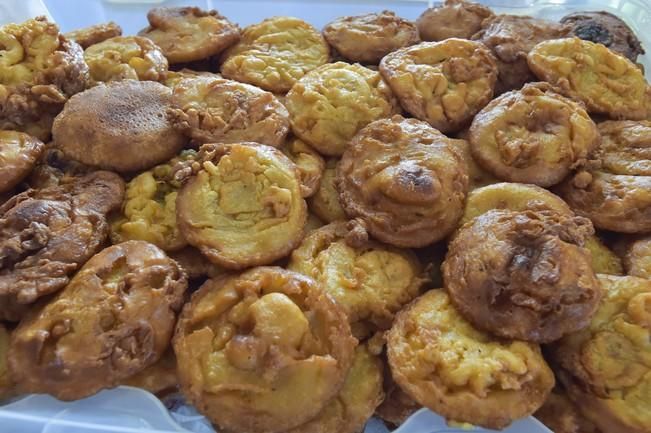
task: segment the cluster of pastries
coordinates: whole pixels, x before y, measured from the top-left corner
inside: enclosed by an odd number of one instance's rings
[[[533,413],[557,433],[651,433],[651,88],[636,60],[644,49],[624,21],[606,12],[573,13],[559,22],[496,13],[484,6],[462,0],[446,0],[411,22],[389,11],[337,18],[319,31],[300,18],[277,16],[242,29],[221,14],[193,7],[153,8],[148,14],[149,27],[128,36],[113,22],[61,34],[57,26],[42,17],[0,27],[0,399],[25,393],[46,393],[63,400],[79,399],[118,385],[138,386],[157,394],[178,390],[221,431],[235,433],[360,433],[373,415],[395,428],[423,406],[450,421],[500,429]]]

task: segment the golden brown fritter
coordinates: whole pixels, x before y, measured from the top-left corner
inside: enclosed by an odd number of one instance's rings
[[[390,116],[399,112],[399,106],[391,91],[378,72],[369,69],[358,64],[350,64],[338,62],[322,66],[308,73],[297,82],[286,96],[285,104],[289,112],[293,133],[324,155],[339,156],[344,152],[353,136],[361,129],[372,121]]]
[[[9,345],[10,337],[9,331],[0,323],[0,401],[12,395],[14,391],[14,385],[9,373],[8,366]]]
[[[212,72],[204,71],[197,71],[185,68],[181,68],[183,69],[172,71],[168,71],[164,81],[162,81],[163,84],[169,87],[173,90],[176,86],[186,79],[189,78],[194,78],[200,76],[204,76],[219,79],[223,77],[220,74]]]
[[[342,309],[309,278],[277,267],[258,267],[237,275],[207,281],[194,295],[181,314],[174,338],[174,348],[178,361],[178,370],[183,393],[195,407],[222,430],[250,433],[270,433],[285,432],[314,418],[341,389],[352,362],[356,343]]]
[[[634,276],[642,278],[651,279],[651,237],[647,236],[634,240],[627,245],[623,259],[624,267],[628,275]]]
[[[398,16],[392,11],[385,10],[378,13],[371,13],[362,15],[341,17],[327,24],[323,29],[323,35],[328,43],[342,56],[349,61],[372,64],[378,64],[383,57],[393,51],[419,42],[418,30],[414,23]]]
[[[72,273],[101,248],[108,234],[107,214],[121,204],[124,193],[124,181],[114,173],[97,171],[68,184],[37,190],[31,189],[15,196],[0,207],[0,320],[19,320],[27,306],[45,295],[58,291],[67,284]]]
[[[131,386],[144,389],[156,395],[174,390],[178,387],[178,380],[176,360],[173,350],[170,346],[160,358],[159,360],[132,376],[123,381],[121,385]]]
[[[38,160],[36,165],[26,180],[26,184],[31,188],[40,189],[56,186],[73,182],[79,178],[95,170],[93,168],[72,160],[66,158],[62,151],[54,147],[53,141],[46,144]]]
[[[444,238],[454,230],[462,214],[468,183],[467,167],[460,154],[453,149],[455,143],[423,121],[395,116],[391,118],[373,122],[356,135],[338,165],[336,184],[343,208],[350,217],[362,219],[373,236],[379,240],[400,247],[422,247]]]
[[[77,43],[84,49],[85,49],[92,45],[97,44],[111,38],[122,35],[122,28],[116,23],[112,21],[111,22],[93,25],[68,32],[64,34],[64,37]]]
[[[8,192],[15,187],[25,178],[29,175],[43,151],[45,146],[40,140],[27,134],[21,132],[0,130],[0,193]]]
[[[375,415],[384,421],[391,428],[396,428],[402,424],[422,406],[401,389],[394,381],[388,368],[386,368],[384,382],[385,397],[383,402],[376,409]]]
[[[50,394],[61,400],[73,400],[94,394],[102,389],[112,387],[156,362],[168,346],[173,332],[176,313],[181,307],[187,284],[186,276],[174,261],[168,258],[162,250],[144,241],[129,241],[105,249],[91,258],[71,280],[61,293],[42,308],[31,311],[20,323],[12,335],[9,359],[10,371],[20,390],[25,392]]]
[[[222,57],[221,73],[227,78],[252,84],[277,94],[285,94],[304,75],[311,70],[328,62],[329,58],[329,49],[326,41],[316,29],[305,21],[293,17],[279,16],[266,19],[259,23],[246,27],[242,32],[240,41],[224,53]]]
[[[537,345],[519,341],[497,339],[474,328],[456,312],[447,294],[442,290],[430,290],[398,314],[396,322],[388,335],[387,354],[393,377],[401,388],[419,403],[448,419],[494,429],[504,428],[514,420],[530,415],[542,405],[554,384],[554,375],[545,362]]]
[[[416,22],[420,38],[425,41],[441,41],[450,38],[470,39],[476,33],[482,29],[482,24],[484,20],[495,15],[491,9],[481,4],[463,0],[446,0],[442,3],[436,3],[434,7],[429,8],[420,15]]]
[[[196,61],[217,55],[237,42],[240,38],[239,27],[220,14],[215,10],[206,11],[196,7],[160,7],[151,9],[146,16],[150,26],[140,31],[139,35],[150,39],[161,48],[163,53],[168,60],[172,64]]]
[[[527,84],[520,90],[508,92],[493,100],[476,115],[470,128],[470,142],[473,156],[482,167],[500,179],[512,182],[530,183],[545,187],[551,186],[560,182],[574,169],[583,165],[596,149],[600,142],[599,131],[581,104],[564,97],[557,93],[546,83]]]
[[[480,166],[476,161],[472,155],[469,141],[466,139],[457,138],[459,139],[451,139],[454,145],[454,149],[461,155],[466,164],[468,169],[469,185],[469,191],[491,184],[499,182],[499,180]]]
[[[596,427],[581,414],[578,407],[570,400],[563,389],[556,387],[551,392],[542,407],[535,412],[534,416],[546,426],[555,433],[599,433]]]
[[[584,247],[587,238],[595,233],[588,219],[547,210],[531,211],[490,210],[467,223],[458,231],[450,245],[442,268],[445,287],[458,311],[475,326],[500,337],[542,343],[549,343],[587,325],[601,298],[601,289],[593,271],[590,252]]]
[[[311,197],[319,190],[323,174],[326,166],[325,161],[318,152],[301,140],[297,138],[292,138],[285,143],[280,149],[296,166],[304,197]]]
[[[67,157],[85,164],[124,173],[145,170],[168,160],[178,153],[187,141],[183,134],[175,129],[166,114],[171,102],[172,90],[159,83],[148,81],[125,80],[98,85],[73,97],[56,119],[53,126],[53,138],[56,146],[62,150]]]
[[[326,165],[322,175],[319,187],[313,196],[309,200],[309,210],[326,223],[347,219],[346,215],[339,201],[339,195],[334,184],[336,176],[336,167],[339,160],[334,158],[326,159]]]
[[[417,118],[426,121],[442,132],[453,132],[458,131],[471,122],[474,115],[492,99],[494,86],[497,78],[497,67],[495,59],[488,49],[482,44],[464,39],[451,38],[440,42],[425,42],[395,51],[384,57],[380,64],[380,72],[399,100],[403,108]]]
[[[202,278],[215,278],[220,277],[226,274],[228,270],[209,261],[196,247],[187,246],[179,250],[173,251],[168,253],[169,257],[175,260],[178,264],[186,273],[190,280],[196,280]]]

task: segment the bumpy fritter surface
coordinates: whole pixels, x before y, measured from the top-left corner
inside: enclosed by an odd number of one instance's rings
[[[303,424],[316,416],[341,389],[352,362],[356,341],[352,336],[344,311],[308,277],[276,267],[258,267],[237,275],[207,281],[184,307],[177,326],[174,342],[182,391],[198,410],[223,430],[256,433],[283,432]]]
[[[94,83],[116,81],[128,79],[139,80],[160,81],[164,78],[168,68],[168,62],[159,48],[149,39],[137,36],[116,36],[90,46],[84,51],[84,59],[89,66],[91,79]]]
[[[169,252],[168,255],[178,263],[181,268],[185,271],[191,281],[206,277],[211,278],[216,278],[226,274],[228,270],[209,261],[196,247],[187,246],[179,250]]]
[[[494,15],[491,9],[478,3],[462,0],[446,0],[442,3],[438,3],[433,7],[426,10],[420,15],[416,22],[420,38],[425,41],[439,41],[451,38],[456,38],[469,39],[482,28],[482,22],[486,19]]]
[[[304,197],[312,197],[319,189],[326,164],[324,159],[317,151],[301,140],[297,138],[293,138],[286,143],[279,149],[296,165]]]
[[[357,134],[338,165],[336,184],[344,210],[349,216],[362,218],[370,233],[379,240],[400,247],[421,247],[442,239],[454,230],[463,212],[463,207],[468,185],[467,167],[460,154],[453,149],[453,142],[423,121],[396,116],[391,119],[384,119],[372,123]]]
[[[537,77],[554,85],[569,96],[584,103],[590,113],[603,114],[614,119],[646,119],[649,113],[651,96],[651,89],[639,68],[629,60],[611,51],[603,45],[575,38],[566,38],[542,42],[534,47],[527,56],[528,65]]]
[[[40,297],[57,291],[68,283],[70,275],[82,264],[100,249],[108,234],[107,213],[115,209],[121,204],[124,193],[124,181],[113,173],[100,171],[88,175],[68,184],[39,190],[29,190],[15,196],[0,206],[0,320],[18,320],[22,314],[25,306],[34,302]]]
[[[314,195],[309,200],[309,210],[326,223],[347,219],[346,215],[339,201],[339,195],[335,187],[334,183],[336,179],[336,167],[339,160],[334,158],[326,159],[326,165],[322,175],[320,184]]]
[[[388,335],[387,354],[393,377],[402,389],[419,403],[450,420],[458,421],[495,429],[503,428],[514,420],[529,415],[541,406],[554,384],[554,375],[545,362],[537,345],[525,342],[497,339],[474,328],[456,312],[447,294],[441,290],[431,290],[416,300],[398,314],[396,322]]]
[[[569,35],[571,30],[570,26],[546,20],[533,18],[528,16],[504,15],[496,15],[483,22],[483,29],[472,37],[489,47],[497,59],[499,74],[495,89],[495,94],[499,94],[522,87],[527,82],[535,79],[527,63],[527,54],[537,44],[543,41],[565,37]]]
[[[549,395],[542,407],[533,415],[555,433],[600,433],[591,421],[589,421],[579,412],[579,408],[570,400],[563,389],[556,387]]]
[[[470,128],[470,142],[473,156],[482,167],[500,179],[512,182],[532,183],[546,188],[562,181],[572,170],[584,164],[600,144],[600,135],[595,124],[581,105],[557,93],[546,83],[526,84],[521,90],[508,92],[493,100],[476,115]]]
[[[578,406],[582,413],[602,431],[610,433],[647,433],[651,424],[651,409],[648,404],[648,397],[651,391],[651,282],[646,279],[600,275],[599,278],[605,293],[598,310],[590,323],[585,329],[567,336],[553,346],[552,357],[560,367],[559,377],[567,389],[570,397]]]
[[[169,347],[158,361],[150,365],[134,375],[121,382],[120,385],[130,386],[144,389],[154,394],[159,394],[171,391],[178,387],[178,380],[176,358],[171,347]]]
[[[326,41],[316,29],[305,21],[292,17],[281,16],[266,19],[259,23],[246,27],[242,32],[240,41],[224,53],[221,71],[224,77],[252,84],[272,92],[281,94],[285,93],[304,75],[311,70],[328,62],[329,58],[329,48]]]
[[[469,187],[470,191],[480,187],[499,182],[499,180],[480,166],[472,155],[469,141],[466,139],[457,138],[459,139],[451,139],[454,145],[454,149],[461,155],[466,164],[468,169]]]
[[[97,44],[111,38],[122,35],[122,29],[116,22],[111,21],[107,23],[98,24],[68,32],[63,35],[68,39],[72,40],[79,44],[84,49],[85,49],[92,45]]]
[[[645,236],[626,243],[624,252],[623,253],[623,263],[625,271],[629,275],[647,279],[651,279],[651,237]]]
[[[172,100],[173,109],[169,111],[172,119],[177,128],[183,131],[198,143],[230,143],[246,141],[258,142],[276,147],[283,143],[289,130],[289,115],[286,108],[270,93],[253,86],[235,81],[205,76],[198,76],[194,78],[183,79],[174,86]]]
[[[176,312],[180,310],[187,285],[187,279],[176,263],[155,246],[143,241],[130,241],[105,249],[91,258],[71,280],[62,292],[43,308],[32,311],[22,320],[12,335],[9,359],[10,371],[20,390],[26,392],[50,394],[62,400],[72,400],[91,395],[104,388],[112,387],[157,361],[168,346],[173,332]]]
[[[10,335],[7,329],[0,323],[0,400],[1,400],[11,395],[13,391],[13,381],[11,380],[8,368],[8,363],[9,345]]]
[[[197,71],[185,68],[175,71],[168,71],[164,81],[162,81],[163,84],[169,87],[173,90],[176,86],[186,79],[201,76],[209,77],[219,79],[223,77],[220,74],[207,71]]]
[[[73,182],[79,178],[95,170],[93,168],[72,160],[66,158],[62,151],[54,147],[54,143],[49,141],[46,145],[38,160],[36,165],[26,180],[26,184],[31,188],[40,189],[56,186]]]
[[[214,10],[206,11],[196,7],[160,7],[151,9],[146,16],[150,26],[140,31],[139,35],[150,39],[161,48],[168,61],[172,64],[196,61],[218,54],[238,41],[240,37],[239,27]]]
[[[338,62],[322,66],[308,73],[295,84],[287,95],[285,103],[289,112],[293,133],[325,155],[340,156],[345,150],[353,136],[362,128],[374,120],[391,116],[399,111],[399,106],[391,91],[378,72],[359,65]]]
[[[120,172],[131,172],[145,170],[168,160],[178,153],[187,141],[181,132],[175,129],[166,114],[171,102],[172,90],[159,83],[147,81],[124,80],[98,85],[73,97],[55,120],[53,127],[53,139],[57,147],[61,149],[67,157],[86,164]]]
[[[188,243],[198,248],[214,263],[233,269],[237,269],[269,263],[286,255],[299,244],[304,235],[304,228],[307,216],[307,207],[302,195],[300,183],[295,165],[277,149],[268,146],[249,143],[250,144],[205,145],[201,148],[202,158],[200,170],[188,179],[179,192],[177,199],[177,222]]]
[[[380,72],[398,98],[403,108],[417,118],[428,122],[433,126],[443,132],[455,132],[467,125],[476,113],[491,100],[497,76],[497,69],[495,58],[483,44],[463,39],[452,38],[439,42],[425,42],[395,51],[384,57],[380,64]]]
[[[530,211],[491,210],[475,218],[460,229],[451,243],[442,268],[445,287],[458,311],[475,326],[501,337],[541,343],[547,343],[586,326],[597,307],[601,296],[601,290],[592,268],[591,255],[584,247],[586,239],[595,232],[589,220],[548,210]]]
[[[349,61],[372,64],[377,64],[384,56],[393,51],[419,42],[418,30],[414,23],[398,16],[393,12],[385,10],[378,13],[372,13],[356,16],[341,17],[327,24],[323,29],[323,34],[327,42],[341,55]]]
[[[16,186],[31,172],[44,149],[44,144],[36,138],[22,132],[0,130],[0,193],[7,192]]]
[[[385,375],[384,382],[385,397],[383,401],[377,408],[375,414],[378,417],[391,427],[398,427],[403,423],[413,414],[423,407],[401,389],[394,381],[388,368],[387,367]]]

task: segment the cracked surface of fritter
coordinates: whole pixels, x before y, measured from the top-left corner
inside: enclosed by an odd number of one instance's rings
[[[419,17],[416,22],[421,39],[425,41],[439,41],[450,38],[456,38],[469,39],[476,33],[482,29],[482,24],[484,20],[494,15],[491,9],[481,4],[463,0],[446,0],[442,3],[438,2],[432,7],[424,11]]]
[[[309,198],[309,209],[313,212],[322,220],[327,223],[347,219],[346,215],[339,201],[339,195],[334,184],[336,177],[336,167],[339,160],[335,158],[326,159],[326,164],[321,179],[319,187],[313,196]]]
[[[29,175],[46,146],[40,140],[27,134],[15,131],[2,130],[0,133],[0,193],[4,193],[11,190],[20,183],[23,179]]]
[[[316,194],[320,187],[326,164],[324,159],[317,151],[301,140],[297,138],[292,138],[279,148],[296,166],[301,183],[304,197],[310,197]]]
[[[157,361],[134,375],[121,382],[120,385],[124,385],[144,389],[155,395],[159,395],[166,392],[175,390],[178,386],[178,380],[176,358],[170,346]]]
[[[99,43],[111,38],[122,35],[122,30],[120,26],[111,20],[110,22],[106,23],[98,24],[78,29],[65,33],[64,36],[68,39],[72,40],[79,44],[84,49],[85,49],[92,45]]]
[[[651,279],[651,237],[647,236],[636,238],[624,242],[623,258],[623,263],[626,274],[642,278]]]

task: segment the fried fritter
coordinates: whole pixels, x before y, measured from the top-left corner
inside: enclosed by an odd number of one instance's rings
[[[181,132],[175,129],[166,114],[170,106],[172,91],[160,83],[148,81],[125,80],[98,85],[73,97],[57,117],[53,126],[53,138],[56,146],[62,150],[66,156],[87,165],[113,170],[123,173],[145,170],[168,160],[178,153],[187,141]]]
[[[387,354],[393,377],[401,388],[419,403],[450,420],[469,423],[492,429],[502,429],[514,420],[531,414],[542,405],[554,384],[554,376],[542,357],[539,346],[529,343],[495,338],[474,328],[456,312],[447,294],[442,290],[431,290],[423,295],[398,314],[396,322],[388,335]]]
[[[403,108],[417,118],[428,122],[442,132],[453,132],[458,131],[468,124],[476,113],[480,110],[491,100],[497,76],[497,67],[495,59],[488,49],[482,44],[464,39],[451,38],[440,42],[425,42],[395,51],[384,57],[380,64],[380,72],[398,98]]]
[[[349,16],[341,17],[327,24],[323,29],[323,34],[326,40],[338,53],[349,61],[372,64],[378,64],[383,57],[393,51],[419,42],[418,30],[414,23],[398,16],[392,11],[385,10],[378,13],[372,13],[356,16]]]
[[[603,114],[614,119],[646,119],[650,111],[651,89],[639,68],[629,60],[611,51],[603,45],[575,38],[566,38],[542,42],[534,47],[527,56],[528,65],[537,77],[556,86],[567,95],[584,103],[590,113]]]
[[[173,332],[176,311],[180,310],[187,285],[187,278],[178,265],[154,245],[143,241],[130,241],[105,249],[91,258],[71,280],[60,294],[42,308],[31,311],[20,323],[12,335],[9,358],[10,371],[20,391],[50,394],[61,400],[73,400],[94,394],[102,389],[112,387],[156,362],[168,346]]]
[[[651,237],[647,236],[635,237],[631,239],[622,239],[617,246],[620,248],[615,251],[621,252],[624,268],[627,275],[643,278],[651,279]]]
[[[196,7],[160,7],[151,9],[146,16],[150,26],[140,31],[139,35],[150,39],[161,48],[163,53],[169,62],[173,64],[196,61],[216,55],[237,42],[240,38],[239,27],[220,14],[215,10],[205,11]]]
[[[207,281],[194,295],[181,314],[174,338],[174,348],[178,361],[178,370],[182,391],[192,404],[221,429],[234,432],[261,433],[285,432],[312,419],[340,392],[352,362],[356,343],[342,309],[309,278],[277,267],[258,267],[237,275]]]
[[[485,170],[477,163],[472,155],[469,141],[466,139],[451,139],[454,145],[454,149],[460,154],[468,167],[469,189],[471,191],[477,188],[498,182],[500,181]]]
[[[543,406],[533,415],[540,421],[551,430],[555,433],[600,433],[593,424],[580,414],[579,409],[567,396],[564,390],[559,387],[557,387],[552,390]]]
[[[9,373],[8,366],[9,345],[10,335],[7,329],[0,323],[0,401],[3,399],[8,397],[13,394],[14,385]]]
[[[153,394],[160,394],[174,389],[178,387],[178,380],[176,358],[171,347],[169,347],[159,360],[132,376],[123,381],[121,385],[131,386],[144,389]]]
[[[173,109],[168,111],[176,127],[183,131],[198,143],[233,143],[245,141],[257,142],[277,147],[283,143],[289,130],[289,114],[284,106],[270,93],[253,86],[235,81],[204,76],[198,76],[194,78],[183,79],[174,86],[172,100]]]
[[[324,155],[339,156],[344,152],[353,136],[361,129],[372,121],[390,116],[399,112],[399,106],[391,91],[378,72],[371,70],[360,65],[338,62],[322,66],[308,73],[293,86],[286,97],[285,103],[290,115],[291,124],[293,133]]]
[[[493,100],[476,115],[470,128],[470,142],[473,156],[482,167],[500,179],[512,182],[530,183],[545,187],[551,186],[560,182],[574,169],[583,165],[600,144],[600,135],[595,124],[581,105],[557,93],[546,83],[527,84],[520,90],[508,92]]]
[[[325,168],[325,161],[320,154],[300,139],[294,138],[285,143],[280,149],[296,166],[301,184],[304,197],[311,197],[319,190],[322,178]]]
[[[381,419],[392,428],[398,427],[406,421],[413,414],[422,407],[396,384],[391,375],[391,372],[386,369],[384,381],[385,399],[376,409],[375,415]]]
[[[162,81],[163,84],[169,87],[173,90],[176,86],[186,79],[191,78],[202,76],[210,77],[217,79],[221,79],[222,77],[220,74],[206,71],[197,71],[185,68],[175,71],[168,71],[164,81]]]
[[[304,75],[311,70],[328,62],[329,58],[329,49],[326,41],[313,26],[298,18],[282,16],[265,19],[259,23],[246,27],[242,32],[240,41],[224,53],[221,73],[227,78],[255,85],[269,91],[280,94],[286,93]]]
[[[28,186],[35,189],[42,189],[69,183],[73,182],[96,169],[66,158],[60,149],[55,148],[53,142],[50,142],[45,145],[44,149],[39,158],[35,167],[26,180]]]
[[[442,3],[436,3],[434,7],[429,8],[420,15],[416,22],[420,38],[425,41],[441,41],[450,38],[470,39],[476,33],[482,29],[482,22],[486,19],[494,16],[493,10],[481,4],[463,0],[446,0]]]
[[[186,273],[191,281],[206,277],[211,278],[215,278],[220,277],[226,274],[228,270],[209,261],[196,247],[187,246],[179,250],[173,251],[168,253],[169,257],[175,260],[178,264]]]
[[[468,184],[467,167],[461,155],[454,150],[454,142],[422,121],[395,116],[391,118],[375,121],[358,133],[338,164],[336,184],[343,208],[350,217],[362,219],[373,236],[379,240],[400,247],[421,247],[442,239],[453,231],[462,215]]]
[[[100,249],[108,234],[107,214],[121,204],[124,193],[124,181],[114,173],[97,171],[68,184],[37,190],[31,189],[15,196],[0,207],[0,320],[19,320],[26,307],[45,295],[58,291],[69,282],[69,276],[81,265]]]
[[[16,187],[31,172],[44,149],[45,145],[38,139],[22,132],[0,130],[0,193],[4,193]]]
[[[321,179],[319,187],[313,196],[309,200],[309,210],[326,223],[347,219],[346,215],[339,201],[339,195],[334,184],[336,176],[336,167],[339,160],[334,158],[326,159],[326,164]]]
[[[68,32],[63,35],[68,39],[72,40],[79,44],[84,50],[92,45],[97,44],[111,38],[122,35],[122,29],[119,25],[112,21],[108,22],[109,23],[98,24]]]

